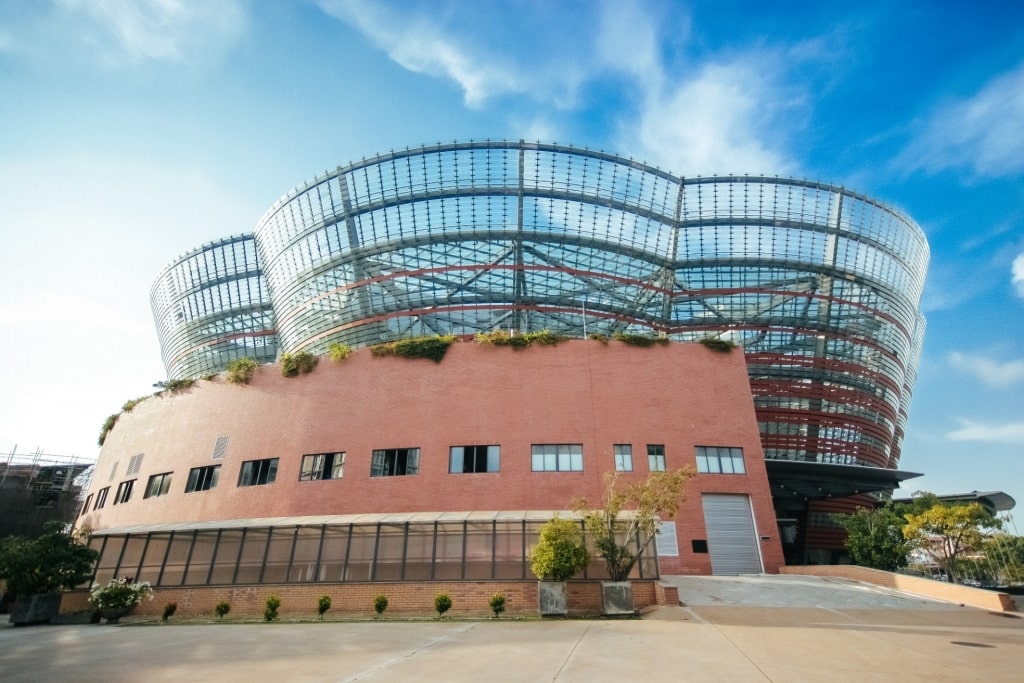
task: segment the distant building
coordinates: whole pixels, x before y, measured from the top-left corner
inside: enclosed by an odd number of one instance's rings
[[[458,348],[424,384],[401,384],[407,366],[366,366],[366,379],[329,388],[320,367],[313,376],[243,389],[202,382],[193,394],[147,401],[116,425],[102,458],[87,513],[100,538],[155,530],[129,528],[144,519],[182,535],[208,529],[245,535],[266,517],[296,529],[296,517],[355,514],[424,516],[447,523],[453,513],[510,513],[522,523],[536,521],[580,493],[594,498],[599,473],[614,468],[617,456],[652,457],[669,468],[704,463],[690,502],[728,493],[746,501],[735,510],[703,504],[693,528],[677,523],[678,561],[661,560],[665,571],[716,571],[715,559],[736,545],[710,538],[716,523],[745,519],[743,548],[758,548],[758,569],[777,564],[774,548],[781,536],[790,561],[830,561],[840,549],[827,514],[851,507],[857,496],[895,489],[909,474],[896,469],[924,330],[919,304],[929,253],[923,233],[910,218],[866,196],[818,182],[751,176],[682,178],[614,155],[562,146],[514,142],[470,142],[395,152],[341,167],[290,192],[269,209],[252,232],[202,246],[168,265],[152,287],[152,300],[164,361],[171,379],[202,377],[223,371],[231,360],[248,356],[264,363],[301,350],[323,355],[333,342],[357,349],[413,336],[454,335],[464,340],[495,329],[521,334],[542,330],[573,337],[645,334],[684,343],[712,339],[741,346],[758,445],[729,432],[748,410],[723,366],[730,403],[689,382],[702,347],[615,357],[616,382],[585,386],[584,403],[540,400],[585,376],[598,381],[597,366],[566,373],[568,366],[622,350],[592,342],[553,349],[531,349],[523,361],[556,352],[565,365],[518,378],[547,412],[515,424],[500,403],[480,409],[507,387],[494,380],[488,357]],[[335,467],[344,452],[344,481],[328,484],[352,509],[299,483],[307,468]],[[500,448],[500,469],[471,475],[437,468],[457,455],[485,464],[487,448]],[[583,434],[579,415],[598,417],[606,404],[621,405],[629,439],[597,422]],[[343,413],[365,403],[379,412],[365,426],[325,414],[324,401]],[[779,527],[767,529],[758,480],[762,456]],[[426,476],[380,480],[372,473],[410,467],[410,458],[436,469]],[[293,428],[253,415],[268,391]],[[633,362],[661,370],[647,385],[631,381],[626,369]],[[104,512],[97,499],[124,487],[129,498]],[[311,414],[348,425],[343,433],[309,424]],[[174,495],[131,496],[135,480]],[[269,478],[273,467],[274,487],[256,492],[245,482]],[[550,445],[557,473],[537,471]],[[225,479],[212,479],[212,454],[220,454]],[[476,491],[479,479],[493,479],[483,500]],[[449,409],[425,413],[426,396]],[[195,491],[193,476],[218,490]],[[707,432],[687,431],[691,414]],[[710,405],[720,425],[704,424]],[[229,410],[206,403],[215,393]],[[403,422],[378,419],[398,410]],[[745,472],[726,475],[738,460]],[[460,386],[442,371],[459,372]],[[357,353],[356,368],[372,361]],[[270,558],[275,533],[266,532]]]
[[[74,523],[81,504],[80,495],[90,473],[92,464],[73,457],[45,454],[38,452],[31,454],[20,454],[13,451],[5,457],[0,457],[0,539],[10,535],[33,537],[40,535],[46,523],[50,521]]]

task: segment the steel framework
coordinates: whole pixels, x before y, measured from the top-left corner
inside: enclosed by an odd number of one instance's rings
[[[896,468],[924,327],[919,308],[929,250],[922,230],[910,218],[866,196],[836,186],[803,180],[746,176],[681,178],[638,162],[596,151],[536,143],[488,141],[446,144],[390,153],[341,167],[289,192],[263,215],[252,235],[232,239],[258,248],[258,265],[219,276],[215,267],[189,285],[167,290],[169,274],[186,271],[185,260],[223,245],[207,245],[171,265],[154,287],[154,308],[169,376],[183,377],[221,370],[232,355],[255,355],[238,340],[258,340],[265,361],[277,350],[324,352],[332,341],[359,347],[408,336],[442,334],[467,335],[500,328],[521,332],[544,329],[571,335],[646,332],[684,341],[716,336],[744,346],[766,457]],[[201,322],[182,316],[182,298],[228,284],[217,278],[258,284],[258,297],[212,300]]]

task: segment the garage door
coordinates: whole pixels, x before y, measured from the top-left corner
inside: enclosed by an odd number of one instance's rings
[[[749,498],[745,495],[711,494],[702,494],[702,501],[705,523],[707,531],[707,539],[713,575],[757,574],[763,571]]]

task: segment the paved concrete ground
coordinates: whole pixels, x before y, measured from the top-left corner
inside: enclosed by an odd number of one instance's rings
[[[822,590],[823,586],[798,586],[788,577],[745,577],[739,582],[700,579],[703,587],[686,586],[687,595],[710,604],[655,608],[638,620],[411,621],[307,623],[9,627],[0,628],[0,679],[6,683],[48,681],[421,681],[776,681],[930,681],[1018,681],[1024,678],[1024,619],[975,609],[933,604],[891,607],[864,607],[876,598],[851,606],[729,604],[721,596],[729,585],[735,599],[743,589],[754,595],[785,595],[790,603],[801,593]],[[850,601],[843,591],[863,593],[863,587],[842,585],[830,600]]]

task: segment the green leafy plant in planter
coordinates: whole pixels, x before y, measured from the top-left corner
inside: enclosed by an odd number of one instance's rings
[[[57,614],[60,604],[60,591],[73,588],[91,579],[98,552],[84,545],[84,534],[67,534],[61,521],[50,521],[45,524],[41,535],[33,539],[17,536],[8,536],[0,541],[0,579],[6,580],[7,590],[19,596],[12,609],[12,623],[32,623],[51,620]]]
[[[153,600],[153,591],[148,581],[135,582],[133,578],[120,578],[114,577],[107,584],[94,586],[91,591],[89,601],[93,606],[108,623],[117,623],[120,618],[129,614],[145,599]]]
[[[230,603],[226,601],[222,601],[217,604],[214,609],[215,614],[219,620],[223,620],[223,617],[229,613],[231,608]]]
[[[377,615],[377,619],[381,619],[384,612],[387,608],[389,603],[388,598],[382,593],[376,595],[373,602],[374,609]]]
[[[715,337],[708,337],[700,340],[701,344],[710,349],[715,351],[728,353],[737,346],[731,341]]]
[[[562,582],[571,578],[586,566],[588,558],[579,523],[570,519],[554,518],[545,523],[540,529],[538,542],[530,554],[530,569],[539,580]]]
[[[667,345],[671,341],[666,337],[657,337],[640,334],[620,333],[613,334],[613,339],[631,345],[641,347],[650,347],[656,344],[661,345]]]
[[[319,596],[317,607],[318,617],[320,621],[322,621],[325,613],[331,608],[332,602],[330,596],[326,595]]]
[[[281,605],[281,599],[276,595],[269,595],[265,602],[264,619],[267,623],[279,619],[279,614],[278,612]]]
[[[393,356],[405,358],[425,358],[440,363],[450,346],[457,341],[455,335],[436,335],[432,337],[419,337],[378,344],[370,347],[370,352],[374,357]]]
[[[232,361],[228,364],[226,378],[229,383],[236,384],[248,384],[259,365],[255,359],[245,357]]]
[[[534,332],[515,334],[501,329],[477,333],[474,339],[478,344],[496,346],[507,346],[517,349],[523,349],[535,344],[545,346],[552,346],[569,339],[570,337],[545,330]]]
[[[344,343],[335,342],[328,345],[328,355],[331,360],[336,362],[344,360],[352,353],[352,349]]]
[[[282,375],[286,377],[294,377],[300,374],[308,374],[315,368],[318,362],[318,358],[313,354],[307,351],[303,351],[295,354],[286,353],[281,356],[280,365]]]
[[[496,619],[501,616],[499,615],[504,612],[506,608],[506,598],[501,592],[496,592],[491,597],[489,601],[489,605]]]
[[[171,616],[175,615],[177,608],[177,602],[170,602],[165,605],[161,618],[163,622],[167,622]]]
[[[439,619],[443,619],[445,614],[452,606],[452,599],[448,593],[438,593],[434,599],[434,607],[439,615]]]

